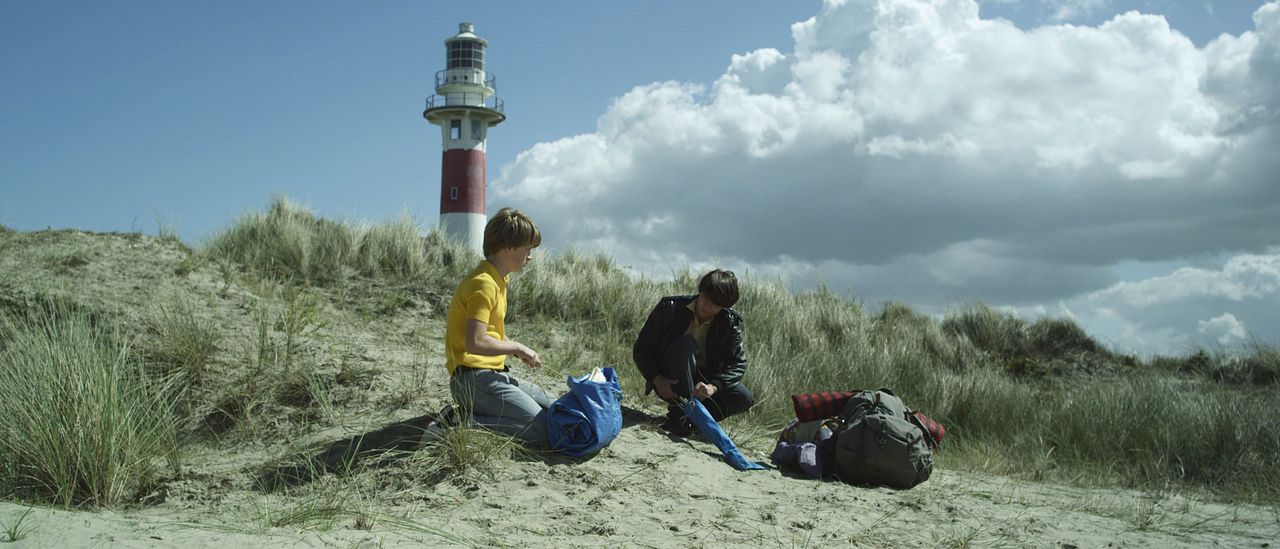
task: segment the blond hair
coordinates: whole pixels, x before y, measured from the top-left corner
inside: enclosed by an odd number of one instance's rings
[[[489,257],[503,249],[532,245],[537,248],[541,242],[540,230],[529,216],[518,210],[509,207],[500,209],[487,223],[484,231],[483,248],[484,256]]]

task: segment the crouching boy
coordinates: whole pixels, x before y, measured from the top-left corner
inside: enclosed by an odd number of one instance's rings
[[[677,404],[683,399],[695,398],[701,401],[716,421],[748,410],[756,402],[753,393],[741,383],[748,365],[743,345],[742,319],[732,307],[739,298],[738,281],[732,271],[714,270],[701,277],[696,295],[663,297],[655,306],[641,330],[633,346],[633,360],[647,381],[646,394],[653,389],[668,405],[668,417],[662,428],[675,435],[687,436],[693,427]]]

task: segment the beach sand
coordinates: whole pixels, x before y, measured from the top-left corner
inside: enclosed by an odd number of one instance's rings
[[[1280,526],[1274,508],[1205,503],[1181,497],[1117,490],[1086,490],[938,468],[928,482],[906,492],[787,477],[778,471],[738,472],[726,465],[712,446],[701,442],[673,440],[648,424],[629,426],[608,449],[589,460],[515,459],[482,476],[428,485],[390,478],[403,471],[367,469],[346,478],[327,477],[288,496],[252,491],[245,460],[222,460],[212,453],[201,457],[188,473],[189,480],[174,483],[165,503],[124,511],[68,511],[36,507],[21,524],[32,531],[12,547],[406,547],[429,546],[492,547],[803,547],[824,546],[903,547],[1265,547],[1276,542]],[[0,502],[0,525],[12,525],[28,507]],[[313,518],[290,524],[288,516],[311,512]],[[341,494],[325,513],[325,494]]]

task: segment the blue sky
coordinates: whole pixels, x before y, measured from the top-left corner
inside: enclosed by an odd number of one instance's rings
[[[800,288],[821,282],[873,305],[895,299],[936,314],[977,299],[1025,315],[1068,315],[1119,350],[1178,353],[1195,345],[1237,346],[1253,337],[1280,342],[1276,159],[1280,34],[1276,3],[1139,0],[869,0],[786,2],[264,2],[76,2],[7,0],[0,13],[0,223],[21,230],[68,227],[154,233],[161,221],[195,244],[281,192],[326,216],[362,220],[388,219],[406,210],[433,226],[438,206],[439,133],[419,115],[444,56],[442,41],[468,20],[490,44],[488,62],[509,116],[489,140],[490,209],[511,204],[534,213],[552,243],[599,247],[635,271],[660,275],[679,265],[725,265]]]
[[[444,60],[443,40],[456,32],[460,21],[474,21],[481,36],[491,41],[490,68],[510,116],[488,142],[491,174],[534,143],[594,130],[596,119],[613,99],[637,84],[660,80],[701,80],[720,73],[730,54],[764,45],[785,47],[790,39],[788,24],[813,14],[818,3],[735,7],[730,3],[635,3],[601,8],[597,3],[293,2],[7,2],[0,3],[0,119],[0,222],[15,228],[76,227],[93,230],[155,230],[158,217],[172,223],[186,241],[195,241],[230,224],[243,210],[263,207],[273,192],[282,192],[326,215],[376,219],[396,216],[404,209],[433,219],[438,208],[440,145],[437,131],[421,118],[423,103]],[[670,39],[656,41],[654,29],[661,29]],[[693,38],[715,31],[716,41]]]

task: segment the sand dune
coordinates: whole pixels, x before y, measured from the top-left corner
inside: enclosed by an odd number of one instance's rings
[[[624,431],[610,447],[587,460],[517,453],[459,473],[438,476],[419,455],[387,462],[368,460],[347,475],[326,475],[282,491],[263,491],[254,480],[265,471],[326,447],[334,441],[438,409],[447,396],[438,334],[442,333],[436,296],[413,296],[389,314],[375,314],[361,307],[320,306],[329,320],[309,334],[300,347],[301,360],[324,381],[323,396],[304,405],[268,398],[234,428],[190,440],[179,470],[166,475],[138,505],[114,510],[69,510],[0,502],[0,539],[20,538],[12,547],[380,547],[461,546],[567,547],[762,547],[856,546],[863,547],[1268,547],[1280,538],[1280,513],[1273,507],[1209,503],[1175,493],[1074,488],[952,469],[943,450],[931,481],[907,492],[793,478],[779,471],[737,472],[723,462],[714,447],[696,439],[675,439],[659,431],[655,401],[629,401]],[[205,390],[216,395],[220,383],[230,383],[253,333],[254,288],[224,267],[188,264],[188,254],[178,244],[146,237],[61,231],[0,235],[0,307],[20,308],[50,297],[65,298],[141,325],[156,305],[180,297],[197,305],[191,314],[225,332]],[[734,433],[750,458],[766,462],[770,436],[740,428]],[[545,387],[562,391],[564,372],[553,369],[527,373]],[[554,349],[558,336],[553,332],[528,334]],[[326,294],[327,304],[357,297]]]

